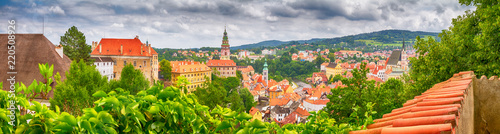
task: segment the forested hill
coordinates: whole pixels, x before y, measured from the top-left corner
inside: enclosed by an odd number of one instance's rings
[[[384,30],[382,31],[373,32],[369,33],[365,33],[340,37],[332,38],[325,38],[321,39],[317,38],[309,40],[292,41],[288,41],[284,42],[284,41],[273,40],[265,41],[253,44],[249,44],[238,46],[230,47],[234,50],[239,49],[247,49],[263,47],[269,47],[278,46],[284,44],[306,43],[321,44],[327,45],[332,44],[337,44],[341,42],[345,42],[350,44],[354,44],[354,42],[365,42],[366,44],[379,45],[392,45],[401,44],[404,35],[405,41],[413,41],[418,36],[423,37],[432,36],[437,39],[438,33],[430,32],[417,31],[399,30]]]
[[[269,47],[278,46],[282,44],[286,44],[292,42],[297,42],[301,43],[312,42],[324,40],[325,39],[320,39],[314,38],[316,39],[305,40],[287,41],[271,40],[263,41],[258,43],[250,44],[246,44],[244,45],[231,47],[232,50],[243,49],[247,49],[263,47]]]

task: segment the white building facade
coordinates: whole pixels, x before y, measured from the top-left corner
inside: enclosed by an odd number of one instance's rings
[[[107,57],[91,57],[91,59],[94,59],[94,65],[95,65],[97,70],[99,71],[102,76],[106,76],[108,79],[108,81],[112,79],[114,79],[113,72],[114,63],[112,59],[113,58]]]

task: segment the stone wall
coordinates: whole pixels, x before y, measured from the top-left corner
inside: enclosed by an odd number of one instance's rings
[[[500,109],[500,80],[495,76],[488,79],[484,76],[482,76],[481,79],[473,79],[474,97],[474,118],[473,116],[474,122],[474,133],[479,134],[500,133],[500,113],[499,115]],[[466,132],[469,133],[471,132]]]
[[[478,81],[474,78],[477,76],[473,75],[472,77],[473,77],[472,81],[467,88],[464,93],[464,99],[461,103],[461,107],[458,114],[460,115],[458,119],[457,130],[456,130],[458,134],[470,134],[474,133],[474,91],[475,89],[473,85],[474,85],[475,81]]]

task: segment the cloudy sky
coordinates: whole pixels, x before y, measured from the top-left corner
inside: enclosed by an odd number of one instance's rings
[[[309,0],[203,0],[115,0],[111,1],[103,0],[97,1],[75,0],[1,0],[0,7],[0,33],[6,33],[8,22],[3,20],[16,19],[17,33],[44,33],[47,38],[55,44],[59,44],[60,38],[71,26],[75,26],[86,35],[87,43],[98,41],[102,38],[134,38],[137,34],[143,42],[148,41],[153,47],[166,48],[183,48],[220,47],[223,32],[226,24],[230,45],[235,46],[269,40],[302,40],[314,38],[329,38],[388,29],[397,29],[438,32],[451,26],[451,19],[463,14],[467,10],[472,10],[476,8],[460,5],[457,0],[329,0],[325,1]]]

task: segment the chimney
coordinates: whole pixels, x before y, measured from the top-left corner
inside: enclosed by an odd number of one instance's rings
[[[135,39],[138,39],[139,37],[140,36],[136,35]]]
[[[99,53],[102,53],[102,45],[99,45]]]
[[[58,46],[55,47],[56,52],[60,55],[58,56],[61,56],[62,59],[64,56],[63,50],[63,46],[61,45]]]
[[[152,54],[151,53],[151,49],[152,49],[150,44],[147,45],[150,46],[146,48],[148,48],[148,53]]]
[[[121,45],[120,53],[123,54],[123,45]]]

